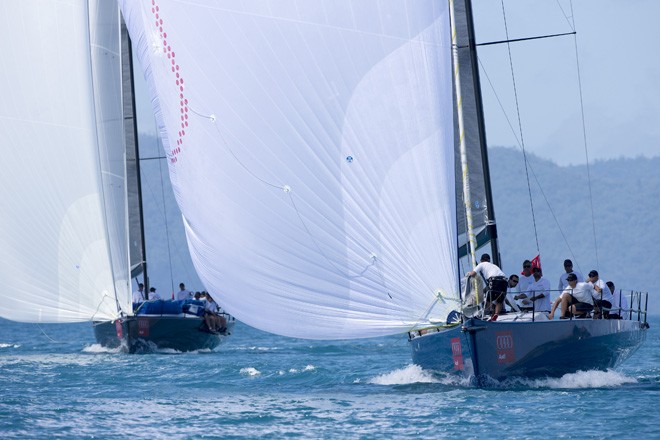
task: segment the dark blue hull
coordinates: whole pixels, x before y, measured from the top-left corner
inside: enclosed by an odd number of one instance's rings
[[[227,324],[227,331],[219,334],[206,331],[201,317],[160,316],[139,315],[111,322],[94,322],[94,331],[97,342],[104,347],[111,348],[121,348],[130,353],[149,352],[157,350],[168,349],[184,352],[205,349],[215,349],[230,334],[234,324],[233,318]]]
[[[558,377],[581,370],[603,370],[615,367],[632,355],[645,339],[647,326],[644,322],[621,320],[595,320],[591,319],[533,322],[493,322],[471,319],[461,325],[448,329],[411,338],[413,362],[425,369],[446,372],[456,372],[479,379],[489,377],[499,380],[509,377]]]

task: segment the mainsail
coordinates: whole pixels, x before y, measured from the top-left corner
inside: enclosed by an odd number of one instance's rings
[[[191,256],[202,281],[228,311],[246,323],[273,333],[306,338],[339,338],[376,336],[422,327],[458,308],[458,286],[451,51],[448,4],[436,1],[367,0],[358,2],[245,1],[120,1],[120,5],[149,87],[177,202],[181,208]]]
[[[474,35],[471,35],[471,0],[454,0],[456,44],[456,49],[460,67],[459,72],[460,77],[464,131],[469,173],[467,175],[469,182],[473,228],[478,248],[486,245],[495,238],[494,227],[486,227],[494,221],[493,215],[489,213],[488,199],[487,195],[488,179],[484,172],[488,172],[487,157],[483,152],[485,145],[485,134],[480,124],[483,120],[479,100],[480,99],[478,75],[478,66],[470,51],[470,39],[474,40]],[[468,254],[467,244],[467,225],[463,195],[463,189],[461,185],[457,185],[457,214],[459,241],[459,252],[462,257]],[[460,155],[459,151],[460,145],[459,136],[455,136],[456,175],[461,176]],[[470,263],[466,260],[462,272],[471,269]],[[455,116],[455,129],[458,133],[458,122]],[[491,253],[492,249],[488,246],[485,251]]]
[[[120,310],[131,311],[128,273],[123,145],[121,123],[120,67],[118,49],[118,10],[111,2],[60,2],[14,1],[3,2],[0,17],[0,51],[6,61],[1,72],[0,129],[2,135],[3,171],[0,175],[1,186],[0,205],[3,209],[0,231],[0,278],[3,284],[3,294],[0,298],[0,316],[18,321],[59,322],[112,319],[118,316]]]

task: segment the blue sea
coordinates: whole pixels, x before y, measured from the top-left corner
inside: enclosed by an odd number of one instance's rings
[[[465,379],[432,375],[411,364],[410,349],[405,336],[343,341],[311,341],[274,336],[238,323],[231,338],[214,352],[179,353],[173,352],[131,355],[104,349],[95,343],[90,324],[50,325],[24,324],[0,320],[0,438],[126,438],[300,438],[366,439],[375,438],[552,438],[660,438],[660,317],[651,317],[647,340],[640,350],[619,369],[605,372],[585,371],[555,379],[506,381],[485,389],[475,388]]]

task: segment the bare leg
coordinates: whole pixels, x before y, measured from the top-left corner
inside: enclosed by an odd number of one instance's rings
[[[566,296],[562,296],[561,305],[561,309],[562,313],[561,316],[562,318],[566,316],[566,311],[568,307],[569,296],[567,294]],[[576,309],[575,308],[575,306],[571,306],[572,310]]]
[[[204,321],[209,331],[214,331],[215,329],[213,315],[212,315],[208,313],[204,316]]]
[[[559,304],[560,304],[562,300],[562,296],[560,296],[560,297],[556,299],[552,306],[550,314],[549,313],[548,317],[551,321],[554,317],[554,313]]]

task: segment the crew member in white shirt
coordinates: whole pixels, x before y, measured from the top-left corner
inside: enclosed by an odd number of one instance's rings
[[[552,320],[556,309],[561,303],[561,314],[560,319],[567,319],[566,313],[570,305],[572,314],[582,313],[594,305],[593,298],[595,292],[594,288],[591,284],[583,282],[578,283],[576,275],[572,273],[567,276],[568,284],[567,288],[563,291],[560,297],[553,303],[551,312],[547,317]]]
[[[479,274],[486,284],[486,310],[490,310],[492,301],[496,303],[493,319],[500,313],[506,296],[508,283],[505,275],[499,267],[491,263],[489,254],[483,254],[478,265],[471,271],[466,274],[467,278]]]
[[[146,296],[144,290],[144,286],[143,282],[138,284],[138,289],[132,293],[132,302],[134,303],[138,303],[143,302],[146,300]]]
[[[160,295],[156,292],[156,288],[155,287],[151,287],[149,290],[149,293],[148,298],[150,301],[162,299]]]
[[[520,278],[520,281],[518,286],[521,293],[526,292],[528,287],[534,282],[534,278],[532,272],[532,264],[530,260],[525,260],[522,264],[522,270]],[[518,306],[523,306],[519,301]]]
[[[185,285],[184,283],[179,283],[180,290],[177,294],[177,300],[184,300],[193,298],[193,293],[190,291],[186,290]]]
[[[614,300],[612,293],[604,281],[599,278],[599,273],[595,270],[591,270],[588,275],[588,282],[593,286],[595,291],[594,298],[594,303],[599,310],[597,311],[596,318],[607,317],[609,316],[609,311],[612,307]]]
[[[222,332],[226,331],[226,320],[223,316],[219,315],[220,309],[217,303],[213,299],[210,294],[206,293],[207,300],[205,305],[205,309],[204,320],[208,329],[212,333]]]
[[[519,284],[519,277],[516,273],[509,276],[508,281],[507,293],[506,302],[510,306],[513,311],[520,312],[520,306],[516,300],[515,301],[515,296],[520,293]]]
[[[523,307],[527,310],[531,310],[545,312],[549,312],[551,308],[550,299],[550,282],[546,279],[542,277],[542,269],[536,266],[533,271],[534,282],[527,288],[526,292],[520,294],[515,297],[516,300],[522,300]]]
[[[569,259],[564,260],[564,265],[565,273],[560,276],[558,287],[558,291],[562,291],[567,288],[568,284],[567,278],[569,274],[576,274],[578,282],[585,282],[583,275],[579,272],[573,270],[573,262]]]
[[[612,307],[609,315],[609,319],[626,319],[628,306],[626,296],[621,293],[623,292],[616,292],[615,286],[612,281],[605,282],[613,297]]]

